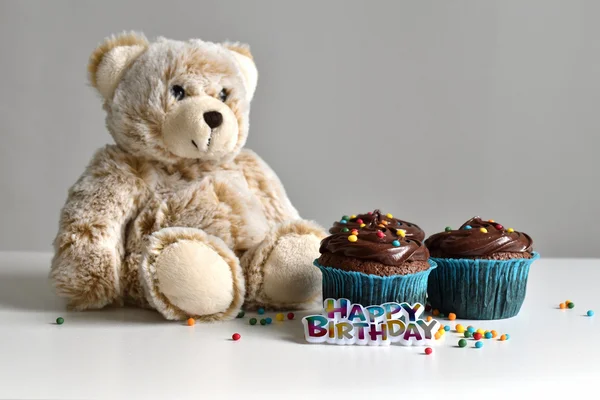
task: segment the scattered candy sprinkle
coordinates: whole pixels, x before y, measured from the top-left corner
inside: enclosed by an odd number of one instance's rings
[[[279,321],[284,321],[285,317],[284,314],[280,313],[276,314],[276,320]]]
[[[242,336],[238,333],[234,333],[232,336],[232,338],[234,341],[238,341],[241,337]]]
[[[352,219],[356,218],[356,215],[351,215],[350,218]]]
[[[469,225],[467,225],[463,228],[466,230],[469,230],[473,228]]]
[[[475,347],[478,348],[482,348],[483,346],[483,342],[479,341],[475,343]]]
[[[591,317],[594,316],[594,311],[592,310],[588,310],[587,312],[587,316]]]
[[[344,215],[342,218],[342,220],[346,220],[346,221],[350,219],[347,215]]]
[[[503,226],[501,224],[497,224],[495,227],[496,229],[501,230],[503,229]]]
[[[514,231],[514,229],[512,228],[508,228],[507,231],[509,233],[513,233]]]
[[[493,336],[491,332],[486,332],[485,334],[485,338],[487,339],[491,339]]]
[[[484,330],[481,328],[480,328],[476,330],[476,332],[482,335],[485,334],[485,330]]]
[[[341,220],[340,221],[341,224],[346,224],[347,222],[347,220],[343,219]]]
[[[342,228],[341,232],[345,232],[343,233],[349,232],[349,229],[345,227],[343,228]]]
[[[450,331],[451,327],[449,325],[445,325],[447,326],[444,326],[444,330],[446,331]]]
[[[245,312],[242,310],[240,310],[237,316],[237,318],[243,318],[245,316]]]
[[[464,339],[460,339],[458,342],[459,347],[463,348],[467,346],[467,341]]]
[[[574,308],[575,304],[571,302],[567,304],[567,307],[570,309]]]
[[[265,312],[264,308],[259,308],[257,311],[257,312],[259,315],[263,315]]]
[[[488,222],[492,223],[496,222],[492,219],[488,220]]]
[[[359,238],[355,235],[353,234],[348,236],[348,241],[352,242],[356,242],[358,239]]]
[[[267,323],[265,319],[261,319],[260,322],[260,324],[264,326],[264,325],[268,324]]]
[[[507,340],[506,339],[506,335],[504,334],[500,336],[500,340],[503,341]]]
[[[565,309],[566,307],[565,303],[560,303],[559,306],[560,309]]]
[[[269,317],[268,317],[265,319],[267,324],[271,324],[272,323],[272,319]]]
[[[465,332],[465,328],[461,324],[457,324],[455,330],[456,328],[456,332],[460,333],[464,333]]]
[[[385,225],[388,225],[390,223],[388,221],[384,220],[381,222]]]
[[[475,332],[475,328],[471,326],[468,326],[467,329],[470,333],[474,333]]]
[[[58,325],[62,325],[64,322],[64,318],[60,317],[59,316],[56,320],[56,322]]]
[[[425,347],[425,351],[424,349],[426,355],[431,355],[433,351],[432,348],[428,347],[426,349]]]
[[[509,334],[505,334],[506,341],[507,340],[511,339],[510,338],[510,335]]]
[[[256,325],[257,321],[257,319],[255,318],[251,318],[249,321],[250,325]]]
[[[433,316],[439,316],[440,312],[438,309],[434,309],[432,312]]]
[[[478,332],[476,332],[473,334],[473,338],[476,340],[480,340],[482,338],[482,334]]]
[[[393,246],[398,247],[400,246],[400,242],[398,240],[394,240],[392,243]]]
[[[385,215],[388,216],[386,217],[392,219],[393,217],[393,215],[389,213]]]
[[[492,338],[496,338],[498,335],[497,331],[493,330],[491,331],[492,337]]]
[[[406,231],[402,229],[398,229],[396,232],[397,235],[403,238],[406,236]]]
[[[291,312],[287,314],[287,318],[290,320],[293,320],[295,316],[294,313]]]
[[[352,229],[351,232],[351,234],[356,235],[360,234],[358,233],[360,232],[356,229]]]
[[[361,224],[365,223],[364,222],[362,219],[358,219],[357,218],[356,223]]]
[[[471,332],[467,330],[467,331],[464,332],[464,337],[466,338],[470,338],[472,337],[472,333]]]
[[[434,337],[437,341],[438,340],[441,338],[441,334],[442,333],[439,332],[435,333]]]
[[[489,232],[487,230],[487,229],[482,227],[481,229],[480,227],[480,232],[485,233]]]
[[[448,225],[445,229],[446,232],[451,232],[452,230],[453,229],[449,226]]]
[[[448,319],[451,320],[451,321],[456,319],[456,314],[454,313],[449,313],[448,315]]]
[[[359,225],[361,226],[359,227],[363,228],[367,225],[363,223]]]
[[[429,322],[433,319],[432,316],[427,316],[426,320],[428,321],[426,322]]]
[[[380,238],[384,238],[385,236],[385,235],[382,231],[378,230],[377,232],[377,236]]]
[[[196,325],[195,324],[195,319],[191,318],[190,317],[187,321],[187,325],[190,326]],[[58,324],[58,319],[57,322]]]

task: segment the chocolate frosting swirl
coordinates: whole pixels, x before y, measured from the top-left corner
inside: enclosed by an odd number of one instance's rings
[[[424,261],[429,260],[429,252],[422,242],[407,234],[403,237],[399,235],[394,227],[381,227],[382,215],[378,210],[369,215],[370,219],[363,228],[358,227],[352,228],[347,232],[335,232],[321,242],[320,253],[330,253],[365,260],[375,261],[385,265],[397,266],[409,260]],[[353,242],[348,239],[353,233],[357,240]]]
[[[353,229],[360,229],[361,222],[367,225],[370,224],[374,217],[376,211],[380,219],[379,223],[393,230],[398,229],[402,229],[406,232],[406,236],[422,242],[425,238],[425,232],[416,224],[388,216],[391,214],[382,215],[378,209],[374,212],[356,215],[351,217],[343,217],[340,221],[336,221],[329,230],[329,233],[339,233],[345,228],[350,230]]]
[[[493,220],[485,221],[478,217],[475,217],[465,222],[458,230],[449,230],[432,235],[424,242],[433,256],[438,257],[452,258],[489,256],[495,253],[508,252],[526,252],[531,253],[533,250],[533,241],[531,237],[525,233],[509,230]],[[482,227],[486,231],[481,231]]]

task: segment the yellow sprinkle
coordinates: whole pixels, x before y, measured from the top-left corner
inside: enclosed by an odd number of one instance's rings
[[[465,332],[465,328],[461,324],[457,324],[456,327],[456,332],[460,333],[464,333]]]
[[[508,228],[507,231],[509,233],[513,233],[514,231],[514,229],[512,228]]]
[[[360,224],[360,227],[363,228],[367,225],[363,223],[364,224]]]
[[[485,330],[484,330],[481,328],[480,328],[475,331],[483,335],[484,333],[485,335]]]
[[[386,215],[388,219],[389,217],[390,219],[393,218],[393,215],[389,213]]]
[[[351,215],[350,219],[351,218],[352,219],[356,218],[356,215]]]
[[[282,313],[278,313],[277,315],[276,313],[276,320],[279,321],[284,321],[285,318],[283,314]]]
[[[441,335],[438,331],[434,336],[436,340],[439,340],[441,337]]]
[[[397,235],[403,238],[406,236],[406,231],[402,229],[398,229],[396,233],[397,233]]]
[[[487,230],[487,229],[482,227],[481,229],[480,227],[480,232],[485,233],[489,232]]]
[[[359,238],[355,235],[349,235],[348,238],[349,241],[352,242],[356,242],[358,239]]]

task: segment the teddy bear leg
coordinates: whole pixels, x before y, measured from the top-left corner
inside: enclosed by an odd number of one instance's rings
[[[234,318],[243,304],[245,292],[244,278],[238,259],[222,240],[198,229],[173,227],[162,229],[149,237],[148,244],[140,266],[140,279],[149,303],[169,320],[183,320],[191,317],[201,321],[210,321]]]
[[[269,309],[302,309],[311,308],[321,301],[322,284],[320,271],[313,264],[314,260],[318,257],[320,242],[325,236],[324,231],[314,223],[302,219],[281,224],[267,234],[266,238],[258,245],[245,253],[241,260],[247,284],[246,308],[251,309],[261,307]]]

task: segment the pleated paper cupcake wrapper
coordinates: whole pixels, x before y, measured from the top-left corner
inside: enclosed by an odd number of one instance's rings
[[[430,260],[430,269],[416,273],[405,275],[380,276],[351,271],[347,271],[320,265],[316,259],[313,264],[322,271],[323,293],[323,299],[330,298],[338,299],[345,298],[354,303],[365,306],[378,305],[388,302],[393,302],[414,304],[418,302],[424,305],[426,300],[428,276],[432,270],[436,268],[436,263]]]
[[[450,259],[433,258],[439,267],[429,275],[428,288],[428,300],[433,309],[437,309],[443,314],[455,313],[459,319],[492,320],[511,318],[518,314],[525,299],[528,277],[531,264],[540,257],[538,253],[533,253],[533,257],[529,259],[492,260]]]

